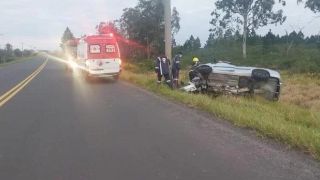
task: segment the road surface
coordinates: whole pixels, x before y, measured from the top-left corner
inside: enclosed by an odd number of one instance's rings
[[[281,145],[257,138],[254,133],[234,127],[228,123],[213,118],[206,114],[166,100],[136,87],[123,82],[115,83],[111,81],[85,82],[79,74],[67,73],[61,63],[50,60],[44,69],[22,90],[0,108],[0,179],[8,180],[172,180],[176,179],[187,180],[298,180],[320,179],[320,168],[319,164],[306,155],[287,149]],[[25,78],[44,62],[45,58],[38,57],[32,60],[10,65],[5,67],[0,67],[0,96]]]

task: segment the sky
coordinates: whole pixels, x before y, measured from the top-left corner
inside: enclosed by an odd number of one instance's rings
[[[78,37],[85,34],[95,34],[95,27],[99,22],[119,19],[122,14],[124,8],[133,7],[137,4],[137,0],[42,0],[1,0],[0,5],[1,9],[0,14],[0,48],[3,48],[4,44],[9,42],[16,48],[29,48],[36,47],[37,49],[58,50],[60,39],[64,30],[68,26],[74,34]],[[179,44],[183,44],[192,34],[201,39],[202,44],[204,44],[209,34],[211,13],[214,8],[214,2],[217,0],[172,0],[172,6],[177,7],[181,18],[181,31],[177,34],[176,39]],[[284,12],[288,19],[283,26],[277,26],[271,25],[261,28],[256,32],[259,34],[265,34],[271,29],[276,34],[284,35],[285,31],[302,30],[305,35],[320,34],[320,18],[302,5],[297,5],[296,0],[287,0],[287,4],[284,8]]]

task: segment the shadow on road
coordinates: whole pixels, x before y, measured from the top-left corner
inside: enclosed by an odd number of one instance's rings
[[[100,78],[86,77],[85,80],[88,84],[113,84],[118,82],[119,81],[112,78]]]

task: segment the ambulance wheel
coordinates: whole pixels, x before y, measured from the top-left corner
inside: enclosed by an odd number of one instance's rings
[[[90,74],[85,74],[85,79],[87,82],[91,82],[92,81],[92,77],[90,76],[88,75]]]
[[[68,65],[65,65],[65,70],[68,72],[72,72],[72,68]]]
[[[117,81],[120,79],[120,75],[116,75],[115,77],[114,75],[114,80]]]

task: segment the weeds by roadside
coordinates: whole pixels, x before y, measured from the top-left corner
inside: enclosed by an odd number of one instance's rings
[[[315,111],[320,111],[320,78],[319,74],[310,73],[308,74],[290,74],[286,72],[287,73],[283,73],[283,89],[281,99],[282,102],[293,104],[300,106],[304,108],[311,109]]]
[[[22,61],[29,60],[33,57],[35,56],[29,56],[27,57],[20,57],[8,62],[4,63],[0,63],[0,67],[3,67],[8,65],[17,63]]]

